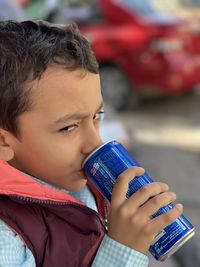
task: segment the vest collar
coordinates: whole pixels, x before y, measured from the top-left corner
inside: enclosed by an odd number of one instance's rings
[[[0,161],[0,194],[9,195],[16,195],[43,200],[47,200],[65,202],[73,202],[78,203],[83,205],[83,203],[72,196],[63,191],[55,189],[49,185],[45,185],[41,184],[33,179],[31,176],[24,173],[13,167],[6,162],[1,160]]]

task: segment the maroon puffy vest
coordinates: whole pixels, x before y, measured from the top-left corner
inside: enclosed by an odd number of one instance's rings
[[[33,254],[36,262],[36,267],[87,267],[91,266],[97,251],[104,236],[106,231],[102,219],[104,208],[108,206],[104,205],[103,197],[90,184],[90,188],[96,199],[98,210],[102,216],[97,213],[69,195],[61,191],[56,190],[50,187],[39,184],[30,177],[7,164],[6,162],[0,161],[0,220],[2,220],[14,231],[20,236],[23,241]]]
[[[6,223],[16,232],[21,236],[27,246],[32,252],[35,258],[36,264],[37,267],[86,267],[91,266],[97,250],[105,233],[105,229],[97,213],[86,207],[75,203],[51,204],[46,204],[24,203],[24,201],[1,195],[0,198],[0,219]]]

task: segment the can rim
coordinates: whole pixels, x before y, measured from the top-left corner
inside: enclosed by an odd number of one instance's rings
[[[161,256],[160,256],[158,260],[160,261],[164,261],[172,255],[179,249],[191,238],[195,235],[195,227],[193,227],[186,235],[182,236],[182,238],[178,240],[177,241],[174,245],[170,248]]]
[[[104,146],[109,143],[116,142],[115,140],[110,141],[112,140],[108,141],[104,143],[90,153],[83,162],[82,165],[82,169],[86,163],[89,159],[90,158],[100,149]]]

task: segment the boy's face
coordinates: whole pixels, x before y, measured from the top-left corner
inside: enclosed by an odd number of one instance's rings
[[[19,117],[19,127],[21,136],[20,140],[11,135],[9,139],[9,144],[12,148],[14,152],[14,157],[10,162],[10,164],[21,170],[52,184],[60,186],[70,191],[78,191],[87,183],[81,168],[83,161],[90,152],[102,144],[99,134],[100,117],[99,113],[102,109],[102,99],[99,75],[87,72],[84,77],[83,70],[78,70],[71,72],[60,67],[51,67],[46,70],[40,81],[34,81],[33,85],[31,98],[34,102],[34,106],[32,110],[24,113]]]

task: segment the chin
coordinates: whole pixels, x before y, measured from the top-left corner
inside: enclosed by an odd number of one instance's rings
[[[79,191],[83,189],[87,183],[86,177],[85,179],[83,179],[80,181],[75,185],[74,186],[72,189],[72,190],[69,191],[75,192]]]

